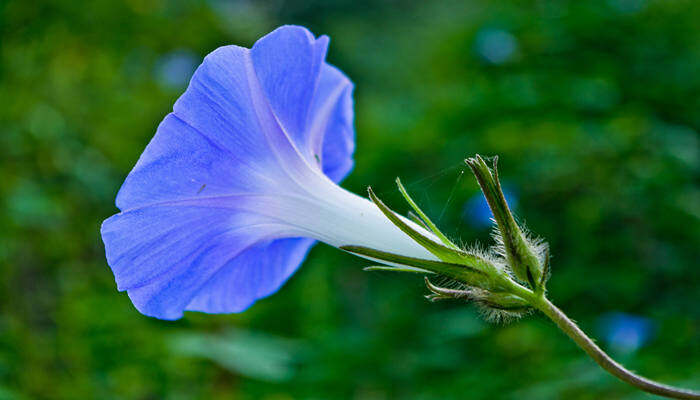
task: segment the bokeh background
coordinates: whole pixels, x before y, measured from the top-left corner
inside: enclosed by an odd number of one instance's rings
[[[121,183],[204,55],[219,46],[233,43],[247,46],[280,24],[295,23],[332,38],[328,60],[345,71],[356,83],[357,166],[343,186],[361,194],[371,184],[397,211],[408,211],[392,183],[400,175],[414,196],[451,236],[489,244],[489,213],[461,159],[475,153],[501,156],[501,174],[518,216],[552,245],[551,298],[627,367],[667,383],[700,387],[700,2],[692,0],[384,1],[323,0],[305,1],[133,0],[123,1],[4,1],[0,2],[0,399],[636,399],[649,397],[607,376],[546,319],[536,314],[510,325],[488,325],[468,303],[427,303],[421,277],[362,272],[364,262],[324,245],[316,246],[299,272],[276,294],[238,315],[189,314],[173,323],[142,317],[115,287],[98,231],[102,220],[117,211],[112,202]]]

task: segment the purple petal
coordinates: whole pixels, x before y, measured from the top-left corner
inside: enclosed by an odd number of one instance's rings
[[[126,179],[117,197],[116,204],[123,211],[137,207],[141,207],[162,202],[262,191],[264,187],[272,181],[271,174],[258,170],[258,166],[252,162],[244,162],[236,158],[231,151],[217,145],[207,137],[171,113],[161,122],[155,135]]]
[[[307,121],[313,116],[309,113],[328,45],[328,38],[324,36],[317,39],[307,30],[301,27],[284,26],[263,37],[251,48],[251,56],[258,81],[272,111],[282,127],[304,154],[308,161],[314,161]]]
[[[137,308],[144,314],[168,319],[180,317],[183,309],[195,296],[208,278],[216,274],[238,255],[261,240],[266,240],[285,229],[273,221],[262,216],[239,210],[226,203],[246,203],[245,199],[228,198],[224,200],[176,203],[145,207],[118,214],[103,222],[102,231],[109,263],[114,273],[119,290],[127,290]],[[236,288],[230,288],[228,295],[237,297]]]
[[[289,238],[260,243],[237,256],[217,272],[201,289],[195,298],[187,305],[187,310],[219,313],[230,312],[239,312],[245,310],[257,299],[265,297],[277,291],[284,282],[296,271],[315,242],[311,239],[301,238]],[[230,294],[233,289],[239,290],[234,297]]]
[[[294,231],[269,215],[269,202],[250,200],[256,197],[276,198],[287,193],[291,187],[303,187],[306,178],[322,172],[337,182],[351,170],[354,141],[351,82],[339,71],[324,62],[328,38],[315,39],[306,29],[299,27],[281,27],[258,41],[252,50],[234,46],[222,47],[209,54],[195,73],[188,88],[175,104],[173,113],[167,115],[117,195],[117,206],[123,211],[104,222],[102,231],[108,262],[114,273],[119,290],[127,290],[135,306],[144,314],[167,319],[179,318],[184,310],[211,312],[237,312],[277,290],[298,267],[315,241],[293,237]]]
[[[322,69],[315,99],[311,113],[314,117],[311,122],[310,131],[313,138],[315,151],[320,154],[324,173],[335,182],[339,182],[349,173],[353,166],[354,138],[353,120],[354,116],[352,95],[353,85],[345,75],[337,69],[327,64]]]
[[[257,172],[262,176],[279,169],[275,155],[271,148],[264,127],[269,124],[269,117],[264,119],[259,115],[265,111],[256,108],[256,99],[260,99],[261,95],[251,75],[249,49],[234,46],[220,47],[208,55],[195,73],[187,90],[176,102],[173,109],[175,115],[199,134],[203,136],[215,147],[227,153],[228,162]]]

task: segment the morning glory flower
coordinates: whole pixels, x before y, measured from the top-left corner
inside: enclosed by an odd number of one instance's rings
[[[630,372],[608,356],[584,332],[546,297],[546,284],[550,275],[549,246],[519,225],[510,211],[498,174],[498,157],[486,158],[476,155],[465,160],[478,182],[493,217],[495,243],[490,249],[460,247],[443,234],[410,196],[397,177],[397,187],[413,211],[410,220],[394,213],[369,189],[370,202],[337,186],[352,168],[354,145],[352,82],[341,72],[324,61],[329,38],[316,38],[304,27],[284,26],[258,40],[251,49],[234,46],[221,47],[208,55],[196,70],[184,94],[176,101],[172,112],[165,117],[117,195],[116,204],[120,212],[104,221],[101,231],[107,258],[119,290],[126,291],[136,308],[144,314],[165,319],[177,319],[187,310],[217,313],[242,311],[259,299],[275,292],[296,270],[317,240],[386,265],[365,268],[437,275],[444,284],[436,285],[428,276],[424,277],[431,301],[457,299],[475,302],[488,320],[501,321],[522,317],[534,309],[540,310],[606,371],[647,392],[677,398],[700,399],[700,393],[655,382]],[[637,345],[645,341],[644,324],[626,322],[611,339]]]
[[[187,310],[215,313],[241,312],[260,298],[273,294],[295,272],[316,240],[335,246],[361,246],[409,257],[436,260],[435,256],[398,229],[373,203],[337,186],[353,167],[354,137],[352,83],[341,71],[324,61],[329,40],[326,36],[315,37],[303,27],[284,26],[259,39],[251,49],[235,46],[220,47],[208,55],[194,73],[188,87],[162,122],[117,195],[116,204],[121,212],[104,221],[101,231],[107,258],[120,291],[126,291],[136,308],[144,314],[164,319],[177,319]],[[435,237],[417,224],[405,221],[427,237]]]

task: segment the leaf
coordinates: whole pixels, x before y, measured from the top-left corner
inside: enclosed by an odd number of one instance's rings
[[[235,373],[252,378],[270,382],[282,382],[292,380],[297,372],[296,365],[305,349],[304,343],[258,332],[236,330],[222,334],[210,334],[185,332],[173,335],[170,339],[169,345],[174,352],[183,356],[205,358]]]

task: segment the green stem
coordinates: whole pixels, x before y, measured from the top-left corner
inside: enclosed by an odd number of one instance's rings
[[[601,349],[570,319],[559,309],[543,296],[533,301],[534,306],[544,313],[544,314],[557,324],[560,329],[565,333],[597,363],[604,369],[621,380],[644,391],[654,394],[671,398],[682,399],[700,399],[700,392],[670,386],[658,383],[633,373],[615,361]]]

